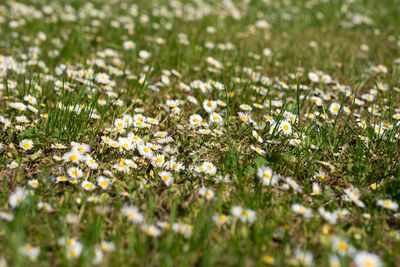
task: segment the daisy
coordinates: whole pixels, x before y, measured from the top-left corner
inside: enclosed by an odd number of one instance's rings
[[[162,167],[165,163],[165,159],[164,155],[160,154],[156,154],[158,155],[153,156],[152,161],[153,165],[157,167]]]
[[[238,112],[239,119],[243,122],[247,123],[252,122],[252,120],[249,114],[248,113]]]
[[[122,107],[120,106],[123,106],[124,102],[124,101],[120,99],[117,99],[111,103],[115,104],[114,105]]]
[[[323,180],[327,177],[325,172],[321,171],[313,175],[314,180],[315,179],[319,179]]]
[[[112,183],[110,179],[103,176],[99,176],[96,180],[98,186],[100,187],[104,190],[108,189],[109,187]]]
[[[197,99],[195,97],[191,96],[187,96],[187,100],[193,104],[196,105],[199,103]]]
[[[253,145],[250,145],[250,149],[256,152],[261,155],[265,155],[266,151],[260,148]]]
[[[292,132],[292,128],[290,122],[286,121],[282,121],[279,127],[279,131],[285,135],[290,135]]]
[[[157,227],[154,225],[147,225],[145,224],[141,226],[141,229],[147,234],[152,237],[157,237],[161,235],[161,230]]]
[[[100,106],[103,106],[107,104],[107,101],[105,99],[101,98],[97,101]]]
[[[126,173],[130,171],[130,167],[122,161],[120,161],[120,162],[113,165],[113,168],[117,170],[117,171],[124,172]]]
[[[64,182],[68,181],[68,177],[64,175],[59,175],[61,176],[57,176],[56,181],[59,182]]]
[[[319,77],[316,73],[312,72],[310,72],[309,74],[308,72],[308,77],[312,82],[317,83],[319,82]]]
[[[330,255],[329,260],[329,267],[340,267],[341,265],[339,258],[336,255],[332,254],[334,255]]]
[[[32,141],[33,140],[25,139],[21,141],[19,145],[20,145],[21,148],[25,150],[25,151],[30,150],[33,148],[34,144]]]
[[[129,133],[128,135],[128,139],[132,141],[136,146],[141,146],[145,143],[144,142],[140,137],[133,133]]]
[[[344,218],[351,213],[346,209],[339,209],[335,211],[335,213],[338,217],[339,218],[343,219]]]
[[[376,135],[381,136],[382,136],[385,130],[384,129],[381,125],[375,125],[374,127],[374,131]]]
[[[162,171],[157,175],[159,175],[162,181],[168,186],[174,182],[174,179],[171,173],[171,172],[166,171]]]
[[[119,146],[128,151],[134,149],[134,145],[130,139],[128,138],[118,138],[118,140]]]
[[[81,143],[73,142],[71,142],[72,150],[73,151],[75,151],[83,154],[89,152],[90,152],[90,148],[89,145]]]
[[[339,111],[340,107],[340,104],[336,103],[332,103],[329,108],[330,113],[334,115],[337,115]]]
[[[331,76],[327,74],[323,74],[321,78],[321,81],[326,84],[328,84],[332,82],[332,80]]]
[[[319,207],[319,209],[318,210],[322,218],[329,222],[331,224],[336,224],[337,222],[338,217],[336,213],[333,212],[333,213],[330,212],[325,210],[323,207]]]
[[[33,180],[28,181],[29,186],[31,186],[33,188],[37,188],[39,185],[39,181],[35,179]]]
[[[99,246],[100,249],[104,252],[113,252],[115,250],[115,246],[114,242],[112,242],[102,241]]]
[[[272,116],[266,115],[264,115],[264,118],[267,120],[265,121],[271,124],[269,125],[274,125],[275,123],[275,121]]]
[[[123,46],[125,50],[128,50],[133,49],[137,46],[136,45],[133,41],[128,40],[130,41],[124,41]]]
[[[260,143],[264,142],[263,141],[263,140],[260,135],[256,132],[258,131],[253,130],[252,132],[252,136]]]
[[[98,167],[98,163],[90,156],[86,156],[86,158],[85,162],[87,166],[91,169],[97,169]]]
[[[22,115],[23,116],[16,116],[16,121],[19,123],[28,123],[30,122],[28,118],[26,116]]]
[[[332,244],[331,242],[332,250],[336,252],[341,256],[343,256],[351,254],[355,252],[354,248],[348,244],[349,243],[345,240],[336,236],[335,235],[332,239]]]
[[[30,258],[30,260],[35,261],[39,255],[40,253],[40,249],[41,248],[32,246],[29,244],[25,244],[24,246],[20,247],[19,248],[19,252],[24,255]]]
[[[297,116],[294,114],[290,112],[286,111],[285,111],[283,115],[290,123],[295,123],[297,119]]]
[[[290,139],[289,142],[289,144],[293,146],[298,147],[301,145],[301,140],[297,139]]]
[[[381,199],[376,201],[377,205],[387,209],[394,210],[394,211],[398,209],[398,204],[395,202],[389,199]]]
[[[86,189],[84,190],[90,191],[96,188],[96,186],[92,183],[88,181],[83,181],[81,185],[83,189]]]
[[[53,210],[50,204],[45,202],[39,202],[37,206],[38,208],[38,209],[42,210],[46,212],[52,212]]]
[[[135,169],[137,168],[137,164],[132,160],[128,159],[125,159],[125,164],[131,168],[135,168]]]
[[[189,237],[193,234],[192,233],[193,226],[192,226],[188,224],[181,223],[177,222],[179,223],[174,223],[171,228],[175,232],[177,232],[184,236],[186,238],[191,238]]]
[[[36,105],[37,104],[37,100],[34,96],[30,95],[26,95],[25,97],[24,95],[24,100],[28,102],[33,105]]]
[[[207,135],[211,133],[212,132],[208,129],[199,129],[197,132],[200,134]]]
[[[85,156],[81,153],[75,150],[71,150],[63,155],[62,160],[63,158],[64,162],[71,162],[77,164],[85,159]]]
[[[122,214],[127,217],[129,221],[136,224],[138,223],[142,223],[144,219],[143,215],[139,211],[137,207],[133,206],[124,206],[122,209]]]
[[[216,110],[217,106],[217,102],[216,101],[208,100],[204,100],[203,105],[204,110],[209,113],[211,113]]]
[[[60,143],[54,143],[56,144],[52,144],[51,147],[52,148],[59,149],[63,149],[68,148],[66,146]]]
[[[318,184],[314,182],[312,186],[312,191],[311,195],[315,195],[316,196],[321,194],[321,189]]]
[[[295,257],[300,264],[304,266],[311,266],[313,261],[313,257],[311,253],[310,252],[306,252],[299,249],[296,249],[295,252]]]
[[[139,57],[145,60],[149,58],[151,55],[150,53],[144,50],[140,50],[139,53]]]
[[[356,266],[357,267],[379,267],[383,266],[382,260],[376,255],[368,252],[366,251],[360,251],[356,253],[353,259]]]
[[[101,249],[97,248],[94,248],[93,251],[93,255],[92,264],[97,265],[101,264],[103,262],[104,254]]]
[[[81,169],[77,167],[71,167],[67,169],[67,172],[70,177],[74,179],[78,179],[82,177],[83,175],[83,173]]]
[[[210,113],[210,118],[209,118],[211,123],[215,123],[220,125],[223,124],[223,118],[220,114],[216,113],[212,113],[211,115]]]
[[[126,121],[122,119],[116,119],[114,122],[115,127],[120,128],[126,128],[128,125]]]
[[[263,50],[263,54],[265,57],[269,57],[273,54],[272,53],[271,49],[267,48],[264,48]]]
[[[8,80],[7,85],[9,89],[13,89],[16,88],[17,84],[18,83],[12,80]]]
[[[263,185],[270,186],[268,185],[273,185],[277,184],[278,180],[275,178],[278,176],[273,177],[273,172],[271,168],[267,166],[264,166],[257,169],[257,174],[258,178],[262,181]]]
[[[66,257],[69,259],[76,259],[80,257],[83,247],[81,243],[77,241],[75,241],[72,245],[68,245],[66,248]]]
[[[17,187],[14,193],[12,193],[9,197],[8,201],[11,208],[15,208],[21,205],[21,204],[25,199],[27,197],[28,193],[25,189],[21,187]]]
[[[312,210],[303,206],[304,205],[297,204],[293,204],[292,206],[292,210],[296,213],[303,215],[305,218],[309,218],[312,217],[313,213],[312,215]]]
[[[203,187],[200,188],[198,192],[199,194],[200,195],[204,197],[208,200],[210,200],[214,198],[214,192],[210,189],[203,186]]]
[[[202,83],[201,83],[199,88],[201,88],[199,89],[203,92],[201,93],[208,93],[212,92],[212,87],[210,83],[206,82]]]
[[[89,196],[87,199],[88,202],[90,203],[94,203],[94,204],[98,203],[102,201],[102,198],[98,196]],[[91,188],[95,187],[92,183],[92,187],[90,185],[86,185],[88,186],[83,188],[88,191],[93,190],[93,189]],[[98,211],[101,213],[102,212],[106,212],[103,210]],[[103,207],[101,208],[106,208],[104,207]]]
[[[222,107],[226,107],[228,105],[223,101],[218,99],[217,102],[218,105]]]
[[[369,186],[372,190],[376,190],[378,186],[377,183],[374,183]]]
[[[176,172],[178,172],[185,169],[185,166],[180,162],[175,161],[175,159],[171,159],[168,163],[169,168],[175,171]]]
[[[318,106],[322,106],[323,102],[321,98],[319,97],[313,96],[312,98],[311,96],[311,101]]]
[[[217,171],[217,169],[214,165],[213,163],[207,161],[202,164],[202,165],[205,169],[205,172],[210,175],[215,175]]]
[[[10,222],[14,219],[14,215],[12,211],[11,210],[8,210],[0,212],[0,218],[1,218],[9,222]],[[1,267],[1,263],[0,265]]]
[[[142,145],[141,144],[138,148],[140,155],[141,155],[147,158],[153,158],[153,152],[150,147]]]
[[[239,107],[241,110],[246,111],[251,111],[252,109],[250,105],[245,104],[241,104]]]
[[[262,260],[265,264],[272,265],[275,263],[275,259],[271,256],[269,255],[265,255],[267,256],[263,256]]]
[[[365,206],[365,204],[359,199],[360,197],[359,189],[350,187],[351,188],[346,188],[344,191],[348,200],[352,201],[358,206],[362,208],[366,207]]]
[[[231,211],[233,216],[239,219],[243,222],[247,222],[252,223],[256,220],[256,212],[250,209],[245,209],[239,206],[234,206]]]
[[[231,220],[232,219],[228,216],[223,214],[219,215],[217,214],[213,216],[213,219],[214,223],[215,223],[220,226],[221,225],[225,224],[229,224]]]

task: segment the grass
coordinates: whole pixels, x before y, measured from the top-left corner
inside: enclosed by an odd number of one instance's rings
[[[400,131],[400,75],[400,2],[396,0],[372,1],[238,1],[161,1],[71,1],[5,1],[0,6],[0,125],[4,129],[0,133],[0,265],[23,266],[30,264],[37,266],[266,266],[399,266],[400,241],[398,204],[400,200]],[[71,157],[72,153],[79,158],[75,163]]]

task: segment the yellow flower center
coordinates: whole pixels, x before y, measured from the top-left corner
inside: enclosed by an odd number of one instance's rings
[[[338,247],[339,250],[343,251],[347,251],[347,244],[343,242],[339,242]]]
[[[263,259],[264,263],[268,264],[272,264],[274,262],[272,257],[270,256],[265,256]]]
[[[371,267],[374,266],[372,262],[369,260],[365,260],[364,262],[365,266]]]
[[[29,143],[24,143],[23,146],[26,150],[27,149],[31,147],[31,144]]]
[[[389,201],[384,201],[384,203],[383,201],[384,205],[389,207],[393,204]]]

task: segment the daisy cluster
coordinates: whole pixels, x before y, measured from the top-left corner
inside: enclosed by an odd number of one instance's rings
[[[51,1],[5,1],[0,8],[0,62],[0,182],[1,186],[0,217],[0,266],[33,264],[46,265],[201,265],[358,266],[394,266],[400,263],[399,199],[400,111],[400,32],[387,33],[383,17],[391,8],[379,3],[378,11],[355,1],[284,1],[179,1],[130,2],[96,0],[79,2]],[[369,34],[380,39],[344,40],[349,48],[338,45],[345,37],[335,35],[339,32],[346,36]],[[307,31],[317,28],[317,37]],[[293,32],[294,25],[306,27]]]

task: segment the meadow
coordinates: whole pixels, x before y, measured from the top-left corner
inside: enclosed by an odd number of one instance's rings
[[[87,0],[2,0],[0,6],[0,165],[0,266],[340,266],[365,267],[400,266],[400,0],[217,0]]]

